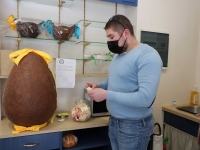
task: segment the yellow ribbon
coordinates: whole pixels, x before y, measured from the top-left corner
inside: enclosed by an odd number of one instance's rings
[[[54,121],[55,115],[55,112],[50,121],[51,125]]]
[[[18,66],[19,63],[23,57],[27,55],[27,54],[31,52],[35,53],[39,55],[45,60],[47,64],[51,63],[53,60],[53,58],[48,54],[44,52],[38,50],[28,49],[30,48],[27,48],[20,50],[10,53],[9,57],[12,62],[13,62]]]
[[[29,127],[19,126],[14,124],[13,126],[15,130],[16,131],[12,131],[12,134],[18,134],[25,131],[38,131],[42,128],[46,126],[47,126],[47,122],[45,122],[45,123],[40,125],[36,125]]]
[[[15,30],[16,26],[15,22],[14,21],[14,15],[10,15],[8,19],[5,21],[10,24],[10,28],[13,30]]]

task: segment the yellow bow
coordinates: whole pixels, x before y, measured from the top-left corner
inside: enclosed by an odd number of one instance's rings
[[[28,48],[24,48],[26,49],[19,50],[14,52],[9,55],[10,60],[16,64],[18,66],[19,63],[22,58],[28,54],[28,53],[33,52],[39,55],[45,60],[47,64],[51,63],[53,60],[53,58],[48,54],[44,52],[37,50],[30,49]]]
[[[17,134],[24,131],[40,131],[38,130],[46,126],[47,126],[47,122],[45,123],[40,125],[36,125],[29,127],[19,126],[14,124],[13,126],[15,130],[16,131],[12,131],[12,134]]]
[[[16,26],[15,22],[14,21],[14,16],[12,15],[10,15],[8,19],[5,21],[10,24],[10,28],[13,30],[15,30]]]

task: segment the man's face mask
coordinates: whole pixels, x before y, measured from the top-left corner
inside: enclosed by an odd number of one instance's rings
[[[123,34],[124,33],[122,33],[118,40],[112,41],[107,41],[108,48],[112,53],[119,54],[123,53],[125,49],[125,44],[127,39],[125,40],[123,46],[119,47],[121,46],[118,46],[118,43]],[[114,16],[110,18],[108,22],[111,21],[115,21],[120,24],[124,27],[124,31],[126,28],[126,26]]]
[[[125,49],[125,45],[126,41],[125,39],[123,46],[119,47],[121,46],[118,46],[118,43],[123,34],[124,33],[122,33],[118,40],[112,41],[107,41],[108,48],[112,53],[119,54],[123,53]]]

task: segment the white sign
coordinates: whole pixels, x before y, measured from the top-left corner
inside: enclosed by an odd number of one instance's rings
[[[75,84],[76,65],[76,60],[70,59],[68,59],[56,58],[56,88],[74,88]]]

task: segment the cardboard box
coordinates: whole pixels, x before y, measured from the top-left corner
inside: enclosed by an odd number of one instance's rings
[[[1,76],[5,76],[9,75],[10,72],[14,64],[9,58],[9,54],[15,51],[13,50],[0,50],[0,74]]]

